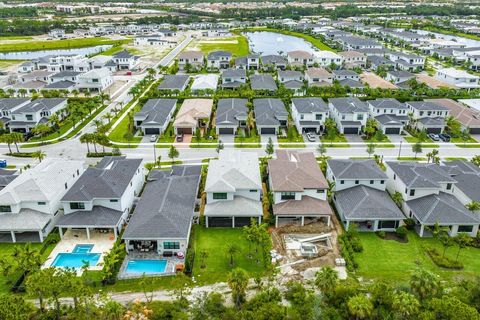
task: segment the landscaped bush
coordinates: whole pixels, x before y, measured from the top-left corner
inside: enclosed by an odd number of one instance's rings
[[[89,152],[88,154],[87,152],[87,157],[92,158],[99,157],[112,156],[116,155],[112,152],[96,152],[98,153],[93,152]]]
[[[27,158],[31,158],[35,156],[35,153],[33,152],[13,152],[11,153],[7,153],[7,155],[15,157]]]
[[[403,239],[407,239],[408,230],[407,229],[405,226],[401,226],[396,229],[396,234],[399,238]]]
[[[458,261],[456,261],[445,256],[442,256],[438,250],[434,248],[429,248],[425,250],[435,264],[440,267],[444,268],[460,270],[464,267],[462,263]]]
[[[55,232],[51,232],[46,238],[44,243],[48,245],[52,244],[56,244],[56,243],[60,242],[61,238],[59,234],[60,233]]]
[[[414,230],[415,225],[415,221],[411,218],[408,218],[404,220],[405,226],[407,230]]]
[[[384,239],[386,234],[385,233],[384,231],[378,231],[376,232],[377,236],[378,236],[383,239]]]
[[[480,248],[480,231],[479,231],[476,236],[477,237],[472,238],[472,241],[468,244],[471,246],[476,248]]]
[[[337,238],[339,239],[338,240],[340,248],[340,252],[346,263],[347,270],[350,271],[354,271],[357,267],[358,269],[358,264],[355,260],[354,254],[355,252],[346,233]]]

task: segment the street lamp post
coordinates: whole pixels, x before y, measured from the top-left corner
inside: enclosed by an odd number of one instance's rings
[[[399,150],[398,154],[398,158],[400,158],[401,154],[402,145],[403,141],[400,141]]]

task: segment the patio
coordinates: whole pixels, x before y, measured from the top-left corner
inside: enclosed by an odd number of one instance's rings
[[[63,235],[62,239],[51,252],[42,267],[44,268],[51,267],[55,259],[59,253],[71,253],[77,245],[81,245],[90,244],[94,245],[90,253],[99,253],[101,254],[100,258],[95,266],[91,266],[87,269],[100,271],[103,267],[103,256],[112,249],[115,241],[112,232],[108,233],[102,233],[96,230],[94,231],[90,231],[90,237],[88,238],[85,230],[68,229]],[[81,275],[82,270],[78,270],[77,273]]]

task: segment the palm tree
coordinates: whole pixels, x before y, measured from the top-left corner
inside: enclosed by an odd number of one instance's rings
[[[357,319],[365,319],[370,318],[374,307],[370,299],[366,295],[362,294],[358,294],[348,299],[347,305],[349,313]]]
[[[227,245],[227,253],[230,257],[230,266],[232,266],[233,267],[235,262],[234,259],[235,255],[239,252],[239,248],[237,244],[232,243]]]
[[[246,295],[246,290],[248,285],[248,281],[249,277],[246,271],[240,268],[236,268],[231,271],[228,277],[227,283],[230,288],[232,292],[232,298],[234,303],[237,308],[241,306],[241,304],[245,301]]]
[[[392,199],[397,206],[400,207],[401,207],[404,199],[402,193],[401,193],[397,191],[392,195]]]
[[[19,153],[18,143],[23,142],[24,140],[24,135],[18,132],[12,132],[11,134],[10,132],[11,140],[15,145],[17,153]]]
[[[87,146],[87,152],[90,153],[89,144],[91,141],[91,135],[89,133],[85,133],[87,134],[83,134],[80,138],[80,142],[83,144],[84,142]]]
[[[33,157],[39,160],[40,164],[45,157],[46,157],[46,153],[45,152],[41,150],[36,150],[38,151],[33,152]]]
[[[443,290],[438,276],[427,270],[423,269],[417,269],[413,274],[410,280],[410,286],[413,293],[422,301],[435,296],[439,295]]]
[[[412,318],[418,313],[420,306],[419,302],[415,296],[407,292],[400,291],[393,296],[392,308],[397,315],[399,319],[407,319]]]
[[[51,125],[52,127],[57,128],[59,127],[60,119],[58,115],[58,114],[54,113],[56,114],[52,114],[48,120],[48,121]],[[60,132],[59,133],[60,135]]]
[[[204,269],[205,267],[206,269],[205,261],[209,254],[207,250],[201,250],[200,253],[200,259],[201,263],[200,268]]]
[[[107,119],[107,121],[109,124],[113,116],[112,115],[110,112],[107,112],[104,116],[103,114],[103,118]]]
[[[473,201],[469,203],[466,206],[468,210],[473,211],[479,211],[480,209],[480,201]]]
[[[325,267],[324,266],[321,270],[316,273],[315,284],[320,290],[323,294],[327,294],[333,291],[335,288],[337,284],[338,280],[338,273],[334,269],[329,266]]]
[[[472,242],[472,238],[466,233],[460,232],[454,239],[458,246],[458,249],[456,257],[456,261],[458,261],[458,259],[461,249],[465,248],[466,247]]]
[[[12,137],[10,133],[8,133],[0,136],[0,141],[7,144],[9,150],[9,154],[12,154],[11,145],[13,142],[13,141]]]

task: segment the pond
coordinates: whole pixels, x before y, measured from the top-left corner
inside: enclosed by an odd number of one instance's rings
[[[274,54],[277,55],[280,51],[284,52],[282,54],[292,51],[301,50],[313,53],[315,51],[316,51],[312,44],[305,40],[301,38],[293,36],[285,35],[273,32],[260,31],[258,32],[247,32],[243,34],[247,37],[249,43],[250,51],[264,55],[270,55]]]
[[[434,35],[437,38],[453,41],[455,41],[459,43],[464,44],[469,48],[470,47],[480,47],[480,41],[458,36],[442,34],[440,33],[423,30],[413,30],[415,31],[419,34],[423,35],[430,34]]]
[[[0,53],[0,60],[31,60],[50,55],[68,55],[79,54],[85,56],[101,52],[107,50],[113,46],[111,45],[98,45],[100,46],[87,47],[83,48],[63,49],[48,50],[34,51],[30,51],[12,52]]]

